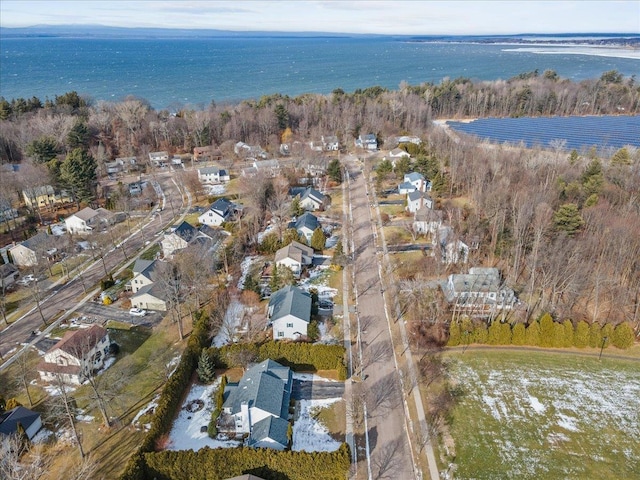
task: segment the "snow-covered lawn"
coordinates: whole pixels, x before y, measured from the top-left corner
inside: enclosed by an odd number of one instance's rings
[[[576,478],[639,478],[640,466],[640,365],[634,362],[591,357],[531,352],[468,352],[452,358],[451,377],[459,392],[458,403],[453,412],[452,434],[455,444],[457,469],[455,478],[529,478],[534,479]]]
[[[240,324],[244,313],[245,306],[234,297],[231,300],[225,314],[222,324],[218,333],[214,338],[211,346],[220,347],[229,343]]]
[[[150,413],[157,407],[157,403],[160,396],[158,393],[151,402],[150,402],[138,412],[132,421],[133,426],[138,429],[143,429],[147,432],[151,427],[151,423],[141,424],[139,422],[141,417],[146,414]]]
[[[215,196],[222,195],[225,193],[226,189],[226,185],[224,184],[218,184],[216,185],[204,185],[203,188],[205,192],[208,196]]]
[[[238,281],[237,286],[238,289],[241,290],[244,288],[244,283],[248,274],[250,269],[253,262],[257,257],[253,256],[247,256],[242,260],[241,265],[241,275]]]
[[[334,403],[341,400],[341,398],[330,398],[332,399],[314,400],[300,400],[299,409],[299,417],[295,422],[293,428],[293,437],[292,450],[297,451],[335,451],[340,447],[341,443],[333,439],[329,434],[327,428],[316,420],[315,416],[320,409],[328,407]]]
[[[202,427],[208,426],[211,417],[211,413],[215,408],[215,401],[212,397],[214,394],[219,383],[219,378],[213,384],[205,386],[205,385],[194,384],[191,389],[181,408],[178,416],[174,423],[170,433],[170,440],[167,450],[187,450],[191,449],[196,451],[206,446],[213,448],[225,448],[236,447],[240,445],[240,441],[228,440],[221,440],[211,439],[208,435],[207,431],[201,431]],[[187,406],[194,405],[194,401],[202,401],[203,406],[200,410],[193,412],[187,411]]]
[[[328,267],[317,267],[310,271],[309,277],[302,280],[299,285],[303,289],[307,291],[314,287],[318,292],[319,299],[331,299],[337,294],[337,290],[328,286],[328,276],[330,273]]]

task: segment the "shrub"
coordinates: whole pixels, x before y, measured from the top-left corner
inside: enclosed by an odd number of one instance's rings
[[[611,342],[615,347],[622,349],[626,349],[631,347],[634,343],[635,338],[632,326],[628,322],[624,322],[616,326],[612,333]]]
[[[589,344],[589,338],[590,330],[589,326],[585,321],[581,320],[577,324],[574,336],[574,346],[581,348],[586,348]]]
[[[525,345],[525,331],[526,331],[524,323],[518,323],[513,326],[512,333],[512,345]]]

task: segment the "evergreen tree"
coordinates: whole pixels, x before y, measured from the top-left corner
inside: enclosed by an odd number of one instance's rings
[[[290,244],[294,241],[301,243],[306,243],[300,235],[295,228],[288,228],[283,234],[282,246],[286,246]]]
[[[316,320],[312,320],[309,324],[307,330],[307,336],[311,342],[316,342],[320,337],[320,331],[318,323]]]
[[[269,285],[272,293],[273,293],[280,289],[280,285],[281,285],[279,274],[279,270],[278,266],[274,263],[273,265],[270,282]]]
[[[26,150],[27,154],[37,163],[41,164],[45,164],[56,157],[59,152],[60,154],[60,147],[55,139],[48,136],[44,136],[32,141],[31,143],[27,145]]]
[[[507,323],[500,323],[499,330],[499,345],[512,345],[512,335],[511,326]]]
[[[63,185],[70,193],[78,204],[83,201],[90,201],[95,197],[96,173],[96,163],[94,158],[84,150],[77,148],[72,151],[60,165],[60,180]]]
[[[623,147],[616,152],[611,159],[611,165],[621,165],[625,166],[631,164],[631,157],[627,148]]]
[[[488,340],[488,333],[487,326],[484,322],[479,322],[475,327],[471,336],[471,343],[482,344],[486,344]]]
[[[613,325],[609,323],[607,323],[602,327],[601,332],[601,337],[603,342],[599,345],[602,346],[604,342],[604,347],[606,348],[611,344],[613,339],[614,329]]]
[[[573,149],[570,154],[568,161],[571,166],[574,166],[577,162],[579,158],[579,154],[578,154],[577,150]]]
[[[602,343],[601,331],[601,327],[599,323],[595,322],[589,326],[589,346],[593,348],[600,348]]]
[[[249,275],[247,275],[244,283],[243,290],[252,291],[260,295],[261,291],[259,283],[253,276]]]
[[[589,196],[593,194],[599,194],[604,184],[604,177],[602,165],[599,159],[595,158],[589,164],[586,168],[581,177],[581,182],[584,190],[585,196]]]
[[[564,336],[563,347],[568,348],[574,346],[574,327],[571,321],[567,319],[562,324],[564,331]]]
[[[339,184],[341,184],[343,180],[342,168],[339,159],[333,159],[329,164],[327,169],[327,173],[330,179]]]
[[[488,329],[488,336],[487,343],[491,345],[500,345],[500,321],[495,321],[491,323]]]
[[[318,226],[314,231],[310,242],[310,246],[317,252],[322,252],[325,246],[326,242],[326,236],[323,230]]]
[[[457,321],[451,321],[449,328],[449,337],[447,345],[452,347],[455,346],[460,345],[461,339],[461,335],[460,326]]]
[[[574,337],[574,343],[573,341],[574,346],[580,348],[586,348],[589,344],[590,331],[589,324],[582,320],[581,319],[576,326]]]
[[[611,342],[616,348],[625,349],[630,348],[634,343],[635,338],[632,326],[628,322],[624,322],[616,326],[612,334]]]
[[[88,149],[90,136],[89,135],[89,131],[86,124],[82,119],[77,119],[73,126],[67,135],[66,141],[67,145],[69,151],[79,148],[86,150]]]
[[[554,321],[550,314],[547,313],[542,316],[539,321],[540,328],[539,331],[539,345],[543,347],[549,347],[553,346],[554,328]]]
[[[197,372],[200,382],[207,384],[211,383],[215,378],[215,367],[213,362],[207,352],[207,348],[203,348],[200,355],[197,368]]]
[[[347,258],[344,254],[342,241],[340,238],[336,244],[333,255],[332,260],[332,264],[342,267],[346,266],[347,262]]]
[[[530,323],[525,332],[525,341],[526,345],[535,346],[540,346],[540,327],[538,321],[533,321],[535,322]]]
[[[555,348],[560,348],[564,347],[565,341],[565,329],[563,325],[557,322],[553,322],[553,329],[551,341],[551,346]]]
[[[525,345],[525,325],[522,323],[517,323],[512,330],[512,345]]]
[[[300,198],[297,194],[292,200],[291,207],[291,214],[293,217],[297,217],[303,214],[305,209],[301,206],[300,202]]]
[[[553,215],[553,220],[557,230],[566,232],[570,236],[571,236],[578,232],[585,222],[580,213],[578,207],[575,203],[568,203],[560,206],[558,210]]]

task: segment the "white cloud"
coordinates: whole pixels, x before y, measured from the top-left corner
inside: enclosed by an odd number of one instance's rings
[[[287,0],[273,1],[196,1],[94,1],[90,2],[68,1],[1,0],[0,5],[0,25],[7,27],[26,26],[40,24],[97,24],[128,27],[191,28],[225,29],[239,31],[300,31],[428,35],[433,34],[472,34],[590,32],[640,32],[640,4],[637,0],[601,1],[536,0],[470,1],[341,1],[318,0],[296,1]]]

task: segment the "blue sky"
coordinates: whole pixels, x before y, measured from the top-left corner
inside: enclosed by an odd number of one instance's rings
[[[99,24],[108,26],[213,29],[244,31],[274,31],[368,33],[389,34],[474,34],[615,32],[640,33],[640,0],[575,0],[523,0],[469,1],[465,0],[433,1],[404,1],[346,0],[250,1],[236,0],[198,1],[194,0],[172,1],[153,0],[143,1],[113,0],[109,1],[1,0],[0,5],[0,27],[21,27],[42,24]]]

